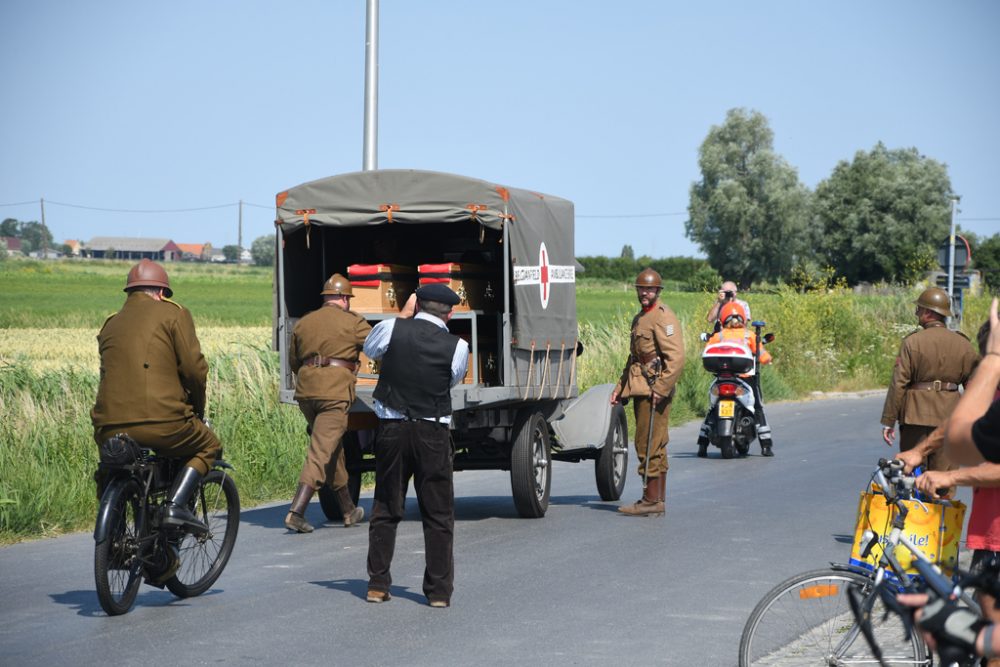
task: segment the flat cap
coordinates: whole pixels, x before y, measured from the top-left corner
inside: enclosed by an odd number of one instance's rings
[[[430,283],[419,287],[416,291],[416,295],[419,300],[439,302],[444,304],[453,306],[460,303],[460,297],[455,292],[445,285],[441,283]]]

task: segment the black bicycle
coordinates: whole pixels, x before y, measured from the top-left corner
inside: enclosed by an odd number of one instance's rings
[[[806,572],[786,580],[767,593],[752,612],[743,631],[739,651],[739,667],[784,667],[814,665],[827,667],[847,665],[931,666],[933,659],[919,634],[911,631],[908,620],[893,612],[892,600],[884,592],[888,590],[916,591],[918,579],[908,572],[895,556],[896,546],[905,546],[912,556],[912,564],[926,581],[934,574],[935,580],[948,581],[904,532],[908,509],[904,501],[913,499],[915,477],[903,473],[903,463],[881,459],[872,477],[888,504],[896,506],[890,529],[884,536],[869,530],[863,534],[863,560],[878,546],[878,563],[873,571],[856,566],[831,563],[829,568]],[[971,596],[957,591],[963,603],[978,610]]]
[[[181,528],[160,524],[161,507],[166,501],[175,477],[185,465],[184,460],[161,457],[122,434],[110,439],[102,447],[98,477],[103,488],[94,532],[95,546],[94,570],[97,594],[102,607],[110,616],[127,613],[134,603],[142,581],[161,589],[165,587],[180,598],[194,597],[207,591],[222,573],[233,550],[239,526],[240,501],[236,486],[229,473],[233,466],[224,461],[220,452],[213,469],[205,476],[197,493],[193,494],[188,507],[208,528],[207,532],[194,533]]]

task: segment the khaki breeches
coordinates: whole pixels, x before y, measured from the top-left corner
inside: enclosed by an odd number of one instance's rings
[[[119,426],[106,426],[96,429],[94,437],[98,445],[108,438],[120,433],[126,433],[141,446],[152,449],[159,455],[170,458],[187,459],[185,465],[193,468],[203,475],[207,474],[212,468],[221,446],[217,436],[199,419],[193,417],[189,419],[173,422],[138,424]]]
[[[299,400],[299,407],[306,419],[311,431],[310,443],[299,479],[300,483],[311,486],[315,490],[320,488],[328,479],[332,479],[331,487],[335,490],[346,487],[349,483],[342,443],[343,436],[347,428],[349,403],[345,401],[307,400]]]
[[[653,421],[653,429],[652,446],[649,458],[648,478],[655,478],[665,474],[669,467],[666,447],[669,440],[669,434],[668,425],[671,400],[662,398],[656,406]],[[635,445],[639,464],[637,469],[639,476],[643,475],[645,469],[647,456],[647,444],[650,440],[649,435],[649,428],[650,410],[652,403],[650,397],[633,397],[632,401],[636,427],[635,432]]]

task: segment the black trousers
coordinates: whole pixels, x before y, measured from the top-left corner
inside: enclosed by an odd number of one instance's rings
[[[394,550],[397,527],[404,514],[405,491],[410,478],[414,478],[414,484],[422,519],[425,549],[425,568],[422,590],[428,599],[450,601],[453,589],[454,574],[453,555],[454,518],[453,454],[447,425],[422,420],[412,421],[381,420],[375,440],[376,466],[376,483],[373,508],[369,526],[369,549],[367,563],[370,590],[389,591],[391,583],[390,568]]]

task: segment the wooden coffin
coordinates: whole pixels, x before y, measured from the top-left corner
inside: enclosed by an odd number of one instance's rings
[[[457,311],[496,311],[499,297],[499,275],[495,272],[491,272],[488,267],[474,264],[444,263],[440,264],[423,264],[418,266],[418,284],[443,283],[458,294],[461,301],[453,310]]]
[[[415,291],[417,284],[416,273],[412,267],[392,264],[375,264],[367,265],[355,264],[348,266],[348,277],[352,287],[353,295],[351,302],[351,310],[361,313],[370,312],[378,313],[399,312],[405,304],[410,295]]]

